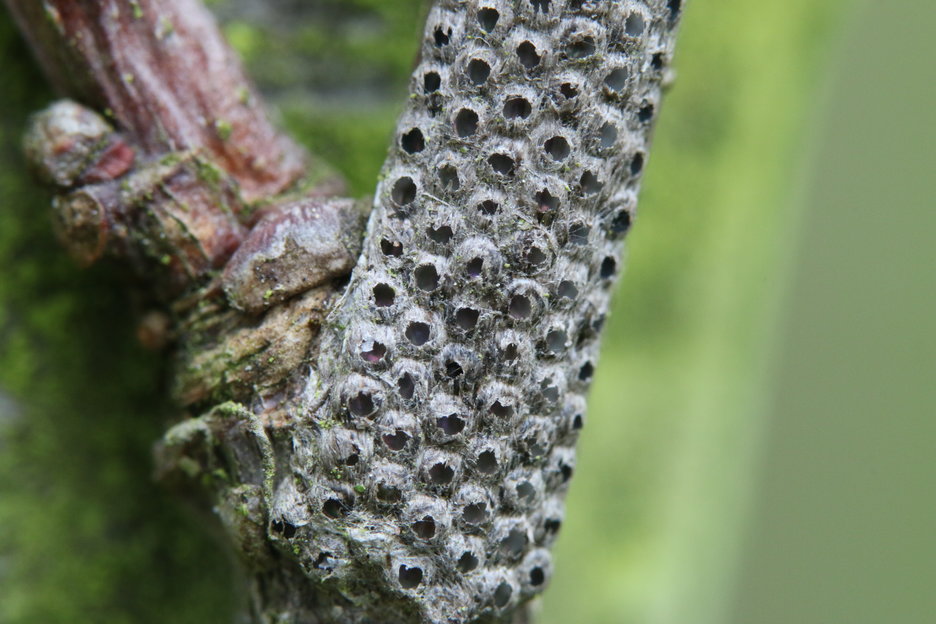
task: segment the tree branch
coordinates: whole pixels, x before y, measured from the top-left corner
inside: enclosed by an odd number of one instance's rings
[[[142,255],[155,272],[164,256],[178,278],[171,291],[180,322],[176,395],[193,416],[172,427],[159,446],[158,467],[165,481],[200,483],[249,571],[255,619],[259,622],[489,622],[510,620],[547,585],[553,570],[549,550],[563,519],[563,500],[575,463],[574,444],[584,420],[585,396],[597,362],[599,336],[633,214],[681,5],[678,0],[554,1],[546,0],[438,0],[429,15],[410,95],[381,177],[360,258],[357,233],[364,211],[348,200],[279,202],[255,223],[242,206],[220,211],[229,186],[212,189],[197,157],[191,165],[162,159],[128,172],[119,137],[87,120],[79,142],[59,115],[39,122],[33,160],[59,162],[55,144],[94,143],[94,162],[66,180],[83,184],[59,210],[69,237],[96,251],[100,229],[144,232],[142,239],[116,236],[126,256]],[[255,95],[236,96],[246,83],[227,51],[215,49],[216,31],[193,0],[139,2],[28,3],[10,0],[53,76],[91,101],[107,102],[131,142],[152,157],[166,150],[204,150],[254,200],[295,183],[294,150],[262,120],[252,129]],[[203,210],[237,217],[202,231],[229,231],[231,244],[214,254],[197,233],[199,224],[167,185],[202,197]],[[157,73],[166,39],[163,16],[184,40]],[[219,71],[216,77],[182,70],[193,59]],[[349,271],[357,257],[349,285],[328,281]],[[66,42],[66,62],[55,55],[53,41]],[[249,150],[265,140],[267,152]]]

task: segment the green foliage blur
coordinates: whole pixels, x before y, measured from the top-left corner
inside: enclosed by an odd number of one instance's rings
[[[607,331],[556,559],[556,576],[539,609],[540,623],[714,624],[728,621],[739,565],[754,572],[771,561],[739,553],[766,415],[771,408],[780,321],[797,240],[804,160],[837,32],[856,3],[847,0],[696,0],[688,3],[676,56],[677,81],[662,107],[636,224],[628,239],[628,265]],[[165,371],[159,357],[137,349],[119,275],[103,267],[83,272],[72,266],[53,242],[44,195],[28,178],[17,147],[26,116],[51,99],[6,13],[0,12],[0,324],[0,623],[229,623],[240,606],[230,560],[196,518],[150,482],[150,446],[172,408],[160,397]],[[310,0],[306,2],[218,0],[209,3],[288,130],[345,174],[355,195],[371,193],[407,88],[425,8],[423,0]],[[805,619],[763,619],[769,600],[741,604],[738,623]],[[755,595],[763,586],[741,584]]]

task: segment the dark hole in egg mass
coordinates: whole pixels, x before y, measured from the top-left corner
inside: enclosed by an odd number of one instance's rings
[[[398,429],[392,434],[385,434],[382,439],[388,448],[393,451],[399,451],[403,449],[410,438],[406,433],[399,429]]]
[[[419,128],[413,128],[401,137],[401,146],[405,152],[412,154],[420,152],[425,149],[425,141],[422,133]]]
[[[391,199],[399,205],[405,205],[409,204],[415,199],[416,193],[416,185],[410,177],[405,176],[400,178],[395,182],[391,192]]]
[[[438,287],[439,277],[435,266],[431,264],[425,264],[417,267],[414,272],[415,281],[418,288],[424,291],[430,292],[434,290]]]
[[[405,589],[412,589],[416,587],[421,583],[423,576],[422,570],[418,567],[409,567],[405,565],[400,565],[398,571],[398,576],[401,586]]]
[[[323,504],[322,510],[325,515],[330,518],[335,519],[345,516],[346,510],[343,504],[337,499],[332,498],[326,500]]]
[[[432,466],[428,471],[430,482],[439,485],[445,485],[451,483],[454,476],[454,469],[442,462],[439,462]]]
[[[475,258],[466,263],[466,272],[469,278],[474,278],[478,277],[482,274],[483,266],[483,258]]]
[[[443,433],[450,436],[460,434],[464,429],[466,424],[464,420],[456,414],[436,418],[436,424]]]
[[[458,570],[462,573],[467,573],[477,568],[479,563],[478,558],[469,551],[467,551],[462,554],[457,563]]]
[[[388,307],[394,304],[395,297],[395,292],[393,288],[387,284],[381,283],[374,286],[373,293],[375,304],[379,307]]]
[[[408,325],[405,334],[406,338],[415,346],[421,346],[429,340],[430,334],[430,328],[428,324],[421,322],[413,322]]]
[[[352,415],[359,416],[367,416],[373,413],[376,408],[372,396],[368,393],[362,391],[351,397],[348,401],[348,408]]]
[[[537,52],[535,45],[529,41],[524,41],[517,47],[517,54],[521,64],[527,69],[531,69],[535,67],[539,64],[541,57]]]
[[[413,397],[415,390],[415,384],[412,377],[409,373],[405,373],[398,378],[397,385],[398,391],[402,399],[410,399]]]
[[[506,119],[526,119],[532,112],[532,107],[529,101],[521,97],[516,97],[507,100],[504,105],[503,112]]]
[[[452,31],[451,27],[445,30],[440,26],[435,29],[433,36],[436,47],[442,47],[449,44]]]
[[[477,113],[470,109],[465,108],[460,110],[455,117],[455,127],[457,134],[460,138],[466,138],[472,135],[477,131],[479,118]]]
[[[531,585],[536,586],[542,585],[545,580],[545,574],[543,570],[539,567],[535,567],[530,570],[529,576]]]
[[[376,363],[383,359],[386,353],[386,346],[378,342],[373,342],[371,343],[367,343],[363,346],[363,350],[361,352],[361,356],[367,363]]]
[[[507,582],[501,582],[497,587],[494,594],[494,603],[499,608],[506,606],[509,602],[512,595],[512,588]]]
[[[488,63],[481,59],[474,59],[469,62],[467,69],[468,76],[472,83],[477,86],[483,85],[487,80],[490,74],[491,69]]]
[[[455,318],[455,322],[458,327],[463,330],[472,330],[476,325],[480,315],[480,311],[470,308],[461,308],[456,311]]]
[[[435,522],[432,517],[427,515],[421,519],[412,523],[412,527],[415,534],[422,539],[430,539],[435,536],[436,528]]]
[[[424,92],[427,94],[437,91],[441,85],[441,76],[436,72],[429,72],[424,75]]]
[[[402,244],[398,242],[388,240],[385,238],[381,240],[380,245],[381,251],[384,255],[392,257],[400,257],[402,254]]]
[[[465,506],[463,510],[462,516],[465,521],[471,524],[478,524],[484,521],[487,517],[486,503],[473,503]]]
[[[499,12],[493,8],[482,8],[478,13],[478,22],[482,29],[489,33],[493,31],[499,19]]]
[[[427,231],[429,238],[433,241],[440,244],[446,244],[450,241],[454,234],[452,228],[447,225],[443,225],[437,228],[429,228]]]
[[[480,453],[477,459],[476,466],[478,471],[487,474],[491,474],[497,470],[498,465],[495,453],[489,449]]]

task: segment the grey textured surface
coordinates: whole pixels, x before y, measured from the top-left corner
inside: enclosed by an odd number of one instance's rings
[[[574,442],[584,419],[586,392],[596,363],[599,333],[623,256],[622,240],[631,222],[664,72],[670,57],[679,1],[582,2],[439,1],[428,16],[420,62],[411,79],[411,95],[379,183],[364,250],[347,289],[325,323],[318,362],[293,413],[294,429],[272,494],[269,535],[280,551],[297,560],[303,575],[345,597],[349,610],[335,620],[460,622],[503,617],[547,586],[551,571],[549,548],[563,520],[563,497],[575,464]]]

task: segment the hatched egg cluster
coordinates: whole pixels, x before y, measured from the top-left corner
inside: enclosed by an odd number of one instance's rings
[[[622,242],[632,223],[652,123],[660,101],[660,82],[672,51],[672,37],[680,7],[679,0],[446,0],[437,2],[428,17],[419,64],[412,75],[409,98],[381,177],[361,259],[324,335],[316,373],[309,379],[290,477],[279,482],[274,499],[270,537],[296,555],[307,576],[334,583],[349,595],[362,590],[355,580],[381,578],[381,591],[401,598],[423,622],[465,622],[503,616],[545,588],[553,571],[549,550],[563,521],[563,499],[575,466],[574,444],[585,419],[585,396],[595,370],[600,330],[607,312],[611,288],[622,264]]]

